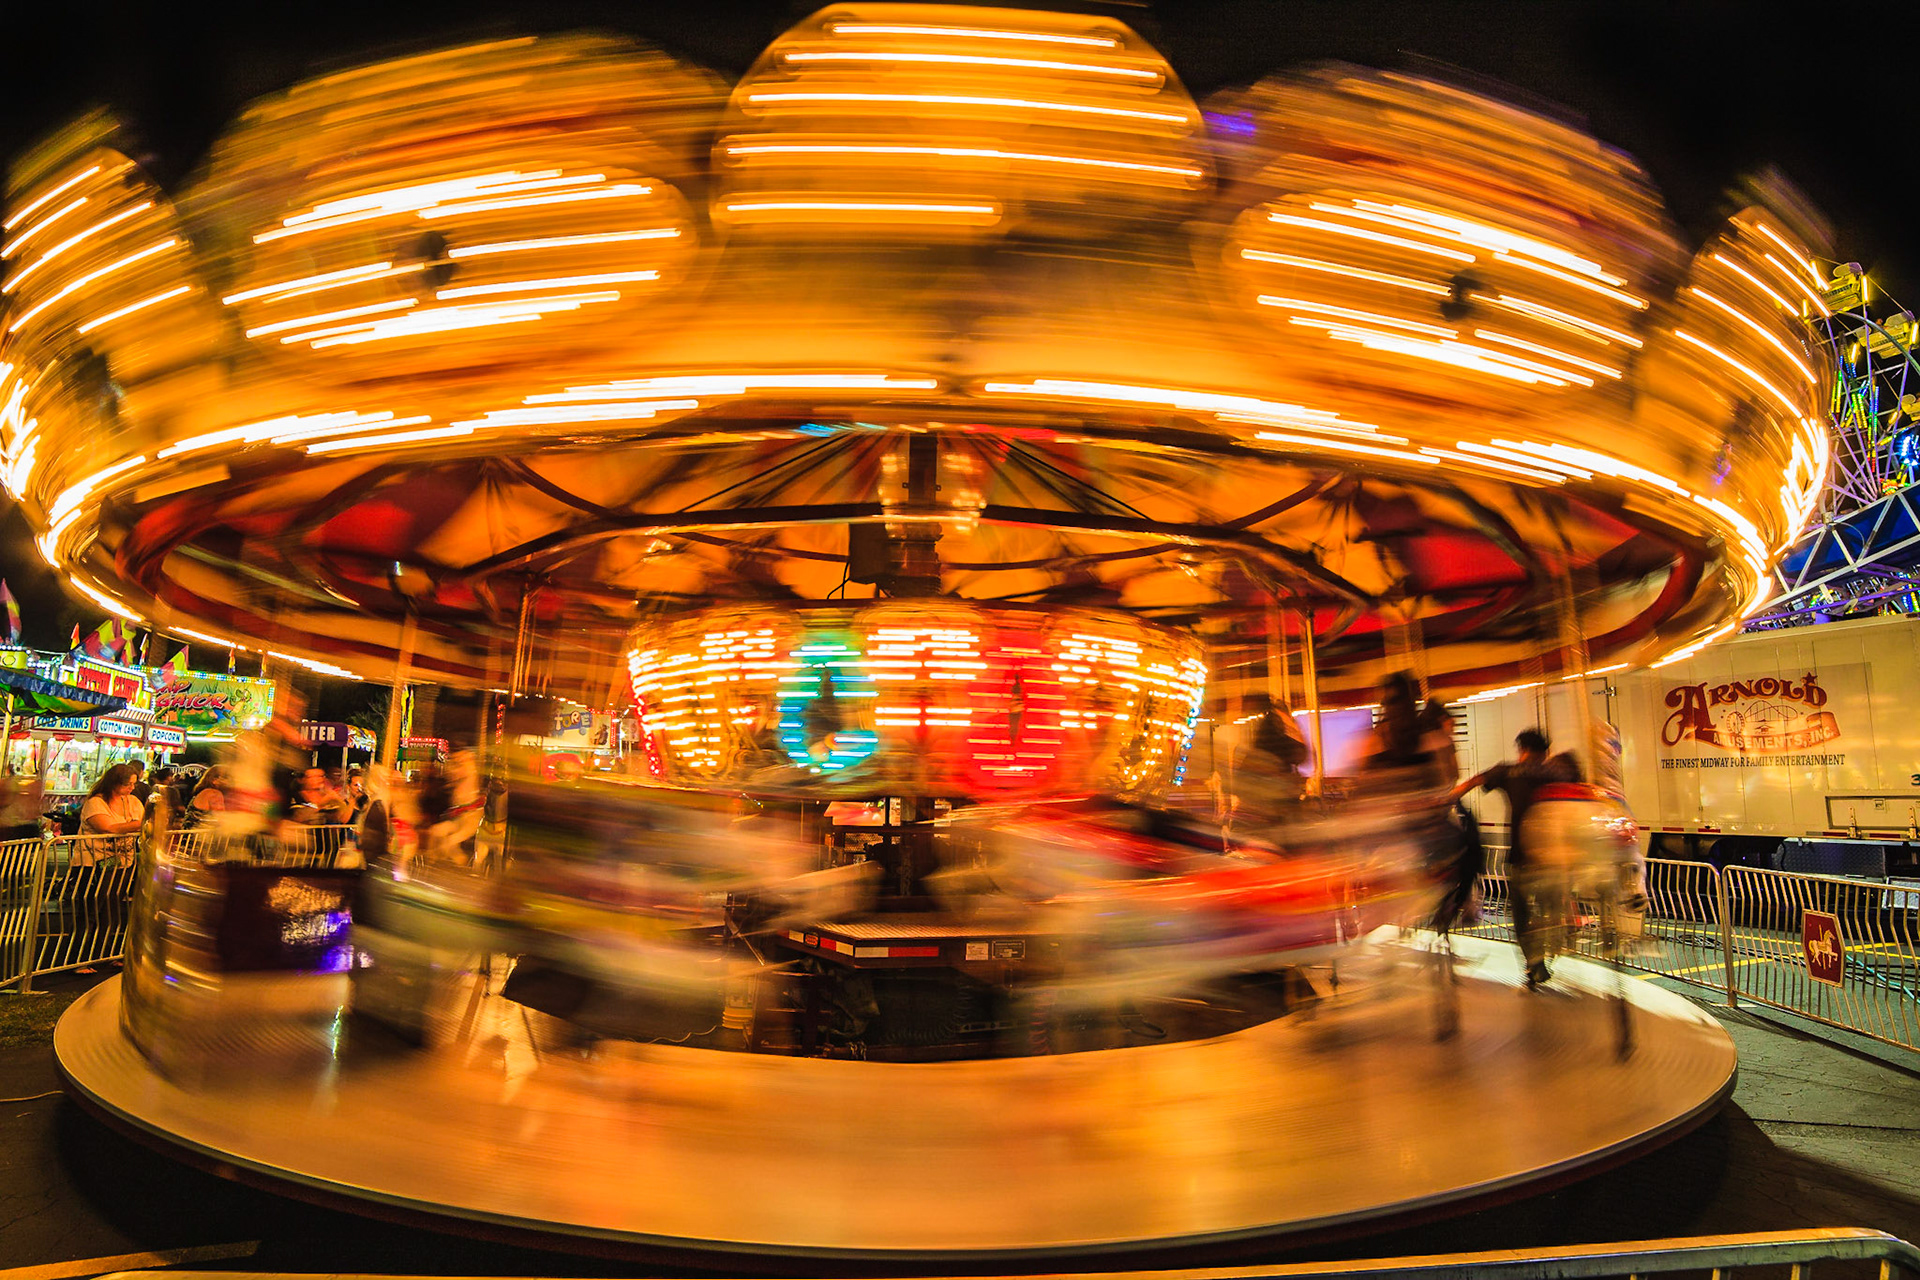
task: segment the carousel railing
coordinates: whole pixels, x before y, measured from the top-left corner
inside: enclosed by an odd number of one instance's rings
[[[132,834],[20,840],[0,843],[0,991],[12,986],[29,993],[35,978],[110,963],[122,959],[137,872],[138,836]],[[188,861],[241,861],[293,868],[328,868],[351,862],[349,851],[355,851],[352,826],[331,825],[292,829],[275,838],[231,836],[207,830],[175,831],[166,837],[169,857]]]

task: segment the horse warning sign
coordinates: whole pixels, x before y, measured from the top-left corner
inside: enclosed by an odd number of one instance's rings
[[[1844,971],[1844,954],[1838,918],[1830,913],[1803,910],[1802,925],[1802,946],[1809,976],[1814,981],[1833,986],[1842,986]]]

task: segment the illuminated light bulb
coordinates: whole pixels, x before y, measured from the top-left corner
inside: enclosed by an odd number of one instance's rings
[[[1497,251],[1493,254],[1496,260],[1563,281],[1638,309],[1645,309],[1650,305],[1646,300],[1584,276],[1504,251]]]
[[[796,143],[728,144],[726,151],[731,156],[787,156],[830,155],[915,156],[941,159],[977,159],[1001,162],[1026,162],[1097,168],[1121,172],[1137,172],[1195,180],[1204,176],[1203,171],[1194,167],[1069,156],[1048,153],[1014,152],[994,148],[924,145]]]
[[[1244,259],[1290,266],[1408,289],[1434,296],[1447,297],[1451,292],[1447,287],[1437,284],[1341,264],[1253,249],[1243,249],[1240,254]]]
[[[1257,302],[1261,305],[1369,322],[1420,334],[1444,338],[1458,337],[1455,329],[1402,319],[1370,312],[1296,299],[1263,295],[1257,298]]]
[[[1193,126],[1196,122],[1192,116],[1178,112],[979,95],[803,91],[750,93],[746,100],[749,107],[761,103],[864,103],[898,105],[973,106],[1087,115],[1127,120]]]
[[[1783,311],[1797,320],[1801,318],[1800,309],[1790,303],[1787,298],[1769,286],[1756,276],[1722,254],[1716,252],[1709,255],[1712,261],[1726,267],[1740,276],[1774,300]]]
[[[939,26],[844,22],[830,24],[827,29],[832,35],[896,35],[998,40],[1058,44],[1111,49],[1120,48],[1120,41],[1113,37]]]
[[[1752,224],[1757,232],[1774,243],[1796,264],[1805,268],[1812,280],[1815,290],[1824,289],[1826,284],[1810,257],[1801,249],[1789,242],[1764,223],[1756,222]]]
[[[61,523],[64,517],[77,512],[80,504],[104,482],[148,461],[146,455],[135,455],[94,473],[68,487],[48,508],[47,515],[49,522],[56,525]]]
[[[1598,373],[1604,376],[1617,379],[1622,377],[1622,371],[1551,348],[1493,331],[1476,329],[1472,335],[1476,338],[1511,346]]]
[[[1495,305],[1605,344],[1609,339],[1637,349],[1644,345],[1643,340],[1635,336],[1594,322],[1585,318],[1528,300],[1501,294],[1487,299]]]
[[[901,221],[921,223],[942,222],[978,225],[991,225],[999,220],[1001,212],[996,204],[974,204],[889,201],[758,200],[754,201],[727,201],[723,207],[726,213],[733,216],[744,214],[882,214]],[[832,221],[836,218],[785,218],[790,221]]]
[[[1677,328],[1672,331],[1675,336],[1712,355],[1728,366],[1738,371],[1775,398],[1791,417],[1798,418],[1802,409],[1783,391],[1756,370],[1713,345],[1683,330]]]
[[[230,305],[258,298],[267,298],[276,302],[289,298],[424,271],[431,263],[419,262],[396,267],[389,263],[372,264],[250,290],[223,298],[223,304]]]
[[[1709,292],[1696,286],[1688,286],[1688,291],[1732,317],[1750,331],[1769,343],[1793,364],[1802,374],[1811,386],[1818,390],[1820,383],[1810,368],[1777,337],[1752,318]]]
[[[322,441],[308,445],[305,450],[310,455],[364,448],[381,447],[468,436],[474,433],[475,427],[467,424],[456,424],[442,428]]]
[[[635,183],[618,183],[579,191],[566,191],[535,195],[509,196],[437,206],[419,211],[418,217],[429,220],[504,209],[534,207],[608,199],[644,196],[652,193],[653,187]]]
[[[1035,71],[1053,71],[1116,78],[1157,85],[1165,81],[1162,73],[1150,69],[985,55],[883,51],[798,51],[782,54],[783,60],[788,63],[871,62],[925,65],[967,66],[986,66]]]
[[[10,231],[17,225],[34,215],[36,211],[55,200],[81,182],[101,172],[102,166],[96,164],[64,181],[14,212],[0,223],[0,231]]]
[[[153,201],[144,201],[107,218],[58,243],[15,273],[0,286],[0,293],[12,293],[28,277],[69,250],[97,234],[153,208]]]
[[[681,229],[668,227],[636,230],[559,236],[500,242],[450,249],[446,256],[451,260],[508,253],[626,242],[675,238],[682,234]]]
[[[1390,235],[1366,228],[1349,226],[1329,221],[1273,212],[1266,215],[1269,221],[1277,224],[1303,227],[1413,250],[1427,254],[1465,263],[1472,263],[1476,257],[1470,253]]]
[[[255,327],[245,331],[245,336],[251,338],[307,328],[316,324],[325,324],[333,321],[412,308],[420,305],[417,299],[408,298],[333,311]],[[281,340],[285,342],[301,340],[297,338]]]
[[[1425,454],[1390,448],[1383,448],[1346,440],[1263,431],[1256,433],[1255,438],[1262,441],[1309,446],[1315,448],[1370,455],[1437,466],[1440,459]]]
[[[1570,477],[1566,474],[1542,470],[1490,457],[1476,456],[1472,453],[1422,446],[1418,452],[1440,459],[1495,471],[1519,475],[1526,478],[1554,484],[1563,484]]]
[[[191,292],[194,286],[183,284],[102,315],[77,327],[76,333],[83,335],[104,325]]]
[[[177,239],[169,238],[125,257],[74,280],[13,320],[5,331],[10,334],[16,332],[44,311],[80,289],[104,277],[155,255],[179,244]]]
[[[656,270],[635,271],[595,274],[458,287],[438,291],[435,298],[444,300],[462,297],[485,296],[542,289],[604,284],[658,281],[660,273]]]
[[[14,257],[34,238],[42,231],[58,222],[68,214],[81,208],[89,203],[89,197],[82,196],[76,198],[40,222],[9,239],[0,248],[0,257]]]
[[[79,591],[109,613],[136,623],[145,623],[145,618],[119,601],[73,575],[69,575],[68,581]]]

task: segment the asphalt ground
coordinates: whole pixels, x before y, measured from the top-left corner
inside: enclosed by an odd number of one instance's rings
[[[1645,1157],[1556,1191],[1466,1215],[1335,1243],[1249,1256],[1247,1262],[1398,1256],[1826,1226],[1864,1226],[1920,1240],[1920,1055],[1780,1014],[1714,1007],[1701,989],[1653,978],[1703,1002],[1726,1027],[1742,1055],[1739,1082],[1730,1103],[1702,1127]],[[181,1165],[108,1129],[59,1094],[47,1027],[53,1011],[94,979],[66,978],[43,996],[0,995],[0,1112],[0,1268],[72,1263],[58,1272],[83,1275],[157,1260],[89,1262],[176,1250],[204,1250],[232,1257],[193,1257],[193,1266],[267,1271],[458,1275],[638,1276],[692,1274],[683,1267],[641,1259],[609,1260],[503,1246],[475,1238],[348,1216],[257,1191]]]

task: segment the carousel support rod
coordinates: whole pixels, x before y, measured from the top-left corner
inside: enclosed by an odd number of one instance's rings
[[[396,765],[402,724],[403,706],[416,632],[416,624],[413,612],[409,609],[403,617],[391,688],[386,728],[381,747],[381,764],[384,769],[392,770]]]
[[[1312,611],[1301,613],[1302,629],[1301,657],[1302,661],[1302,693],[1308,714],[1312,769],[1310,786],[1312,794],[1319,796],[1322,792],[1325,773],[1324,744],[1318,686]]]
[[[1284,705],[1289,711],[1293,710],[1291,683],[1291,663],[1285,631],[1285,615],[1277,596],[1270,597],[1266,612],[1268,647],[1267,662],[1268,696],[1277,705]]]

